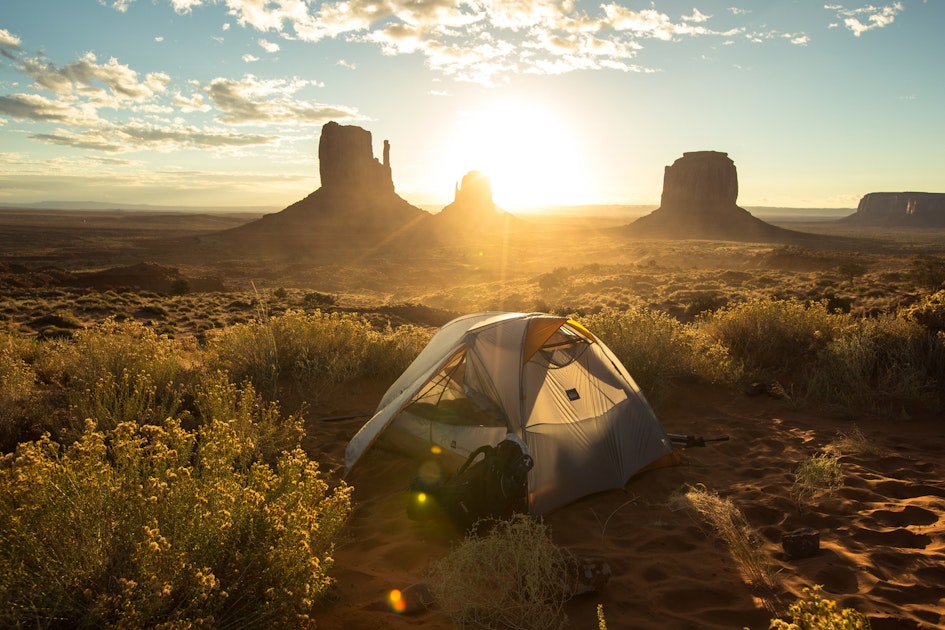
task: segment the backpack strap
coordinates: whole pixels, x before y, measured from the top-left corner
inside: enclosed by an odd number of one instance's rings
[[[487,459],[494,449],[491,445],[483,445],[472,452],[464,463],[456,473],[457,476],[465,472],[474,461],[480,454],[484,454]]]

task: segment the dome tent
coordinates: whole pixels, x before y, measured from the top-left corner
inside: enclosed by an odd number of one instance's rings
[[[383,397],[375,413],[349,442],[345,456],[345,475],[378,439],[401,451],[429,458],[432,451],[445,468],[454,470],[480,446],[497,444],[510,433],[525,442],[535,464],[528,476],[528,505],[530,515],[542,515],[590,493],[622,487],[632,475],[659,459],[673,454],[672,443],[629,373],[603,342],[576,321],[548,314],[484,312],[461,316],[443,326]]]

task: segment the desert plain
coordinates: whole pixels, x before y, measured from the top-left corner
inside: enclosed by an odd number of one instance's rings
[[[813,237],[786,242],[639,239],[625,233],[631,218],[591,207],[519,217],[528,227],[494,238],[409,248],[346,241],[334,247],[281,256],[271,248],[249,253],[215,237],[259,218],[259,213],[0,209],[0,312],[6,332],[45,339],[59,338],[112,317],[138,320],[162,335],[201,340],[229,326],[295,309],[354,313],[379,326],[415,325],[432,330],[459,314],[484,310],[560,312],[580,317],[606,310],[651,309],[690,324],[703,314],[756,298],[820,302],[857,318],[875,318],[904,309],[941,288],[940,268],[945,265],[945,230],[850,227],[813,212],[771,217],[770,222]],[[600,605],[609,628],[765,628],[810,586],[821,584],[825,596],[868,616],[873,629],[937,628],[945,624],[945,433],[941,391],[926,400],[893,400],[873,408],[808,396],[788,362],[777,374],[746,374],[741,382],[712,383],[671,378],[657,393],[644,390],[667,432],[729,439],[680,451],[680,464],[637,474],[624,488],[587,497],[545,516],[555,542],[576,554],[604,559],[613,573],[606,585],[565,604],[570,628],[597,628]],[[456,627],[437,607],[405,616],[389,606],[388,593],[425,579],[429,567],[463,539],[443,523],[411,521],[405,513],[406,493],[417,463],[376,448],[347,480],[354,487],[353,510],[335,554],[335,591],[312,615],[321,630]],[[320,395],[287,389],[280,401],[285,411],[305,414],[306,450],[330,475],[340,475],[346,443],[374,411],[391,380],[355,379]],[[692,487],[703,487],[731,501],[744,515],[771,571],[771,585],[760,588],[709,524],[673,499]],[[842,469],[842,484],[801,507],[791,494],[795,471],[803,460],[832,447]],[[808,558],[789,558],[781,547],[782,534],[803,528],[819,531],[820,551]],[[760,390],[749,386],[764,377]]]

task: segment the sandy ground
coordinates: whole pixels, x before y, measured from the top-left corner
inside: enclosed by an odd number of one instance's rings
[[[795,602],[806,585],[823,584],[826,596],[868,615],[873,628],[937,628],[945,625],[945,490],[943,461],[945,425],[941,418],[868,415],[841,418],[788,401],[719,388],[695,386],[658,412],[667,432],[730,437],[729,441],[681,451],[682,465],[649,471],[630,480],[624,488],[587,497],[545,516],[556,542],[581,556],[600,556],[610,565],[614,575],[602,590],[573,598],[566,606],[571,628],[597,628],[596,607],[602,603],[609,628],[767,628],[773,611]],[[334,598],[315,615],[319,630],[402,628],[452,629],[454,625],[436,609],[409,616],[392,613],[386,602],[389,591],[423,580],[431,564],[462,539],[442,521],[411,522],[406,515],[407,488],[417,464],[376,448],[350,475],[355,504],[345,540],[338,549],[333,573],[338,582]],[[759,592],[749,586],[725,545],[695,513],[674,506],[668,499],[688,485],[701,485],[733,501],[762,540],[778,586],[775,594]],[[844,487],[800,513],[789,495],[796,464],[858,427],[878,452],[843,456]],[[310,422],[308,447],[327,470],[340,468],[346,443],[367,418]],[[351,385],[322,407],[325,416],[372,412],[387,384],[363,381]],[[780,534],[804,527],[820,531],[820,553],[805,559],[786,560]]]

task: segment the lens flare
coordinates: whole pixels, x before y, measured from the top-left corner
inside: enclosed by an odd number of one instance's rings
[[[407,604],[401,591],[397,589],[393,589],[389,594],[388,598],[389,604],[392,610],[397,613],[402,613],[406,610]]]

